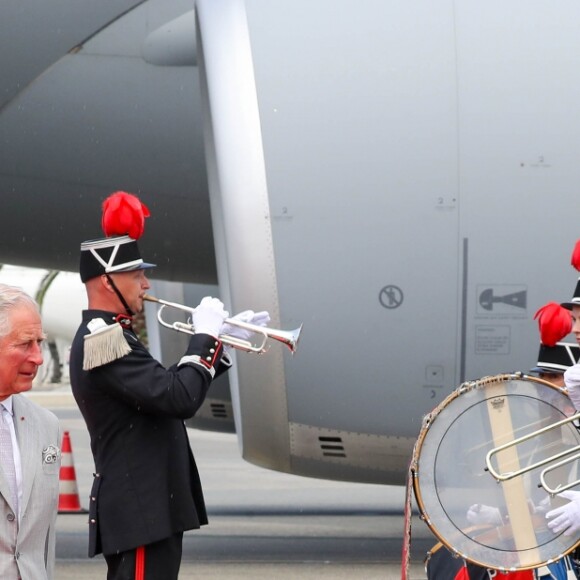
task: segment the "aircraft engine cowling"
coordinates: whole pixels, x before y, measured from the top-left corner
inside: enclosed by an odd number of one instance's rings
[[[280,259],[292,236],[301,236],[298,227],[282,206],[278,208],[268,188],[255,78],[244,3],[236,0],[220,3],[201,1],[197,2],[197,26],[198,52],[211,209],[221,298],[234,313],[247,309],[269,311],[273,328],[295,329],[304,321],[304,332],[295,358],[285,346],[273,341],[267,354],[257,356],[239,352],[229,378],[237,436],[243,457],[254,464],[282,471],[312,476],[379,483],[402,483],[414,437],[374,435],[348,428],[340,417],[300,422],[307,408],[295,398],[300,389],[310,390],[310,396],[322,385],[319,381],[321,366],[331,363],[332,345],[328,340],[318,343],[316,337],[330,321],[317,320],[311,305],[299,298],[306,288],[295,288],[290,269],[293,264]],[[281,290],[278,281],[282,275],[288,286]],[[309,377],[303,375],[305,367],[316,371]],[[293,409],[288,408],[291,396],[295,400]],[[323,298],[312,294],[313,303]],[[302,280],[307,273],[302,271],[297,273]],[[323,308],[332,311],[332,305],[328,303]]]

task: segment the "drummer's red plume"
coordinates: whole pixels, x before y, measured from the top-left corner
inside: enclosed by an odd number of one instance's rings
[[[149,209],[135,195],[122,191],[117,191],[109,196],[103,203],[102,228],[106,237],[128,235],[135,240],[139,239],[143,233],[145,218],[150,216]]]
[[[538,320],[541,343],[547,346],[553,346],[571,332],[572,326],[570,311],[566,309],[554,302],[550,302],[543,306],[535,313],[534,318]]]
[[[580,271],[580,239],[576,242],[571,258],[571,264],[575,269]]]

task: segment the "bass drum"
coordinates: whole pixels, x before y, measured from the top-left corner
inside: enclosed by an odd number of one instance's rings
[[[426,417],[415,447],[411,467],[413,487],[421,516],[438,539],[455,554],[482,567],[511,571],[535,568],[558,559],[573,549],[580,541],[580,535],[555,534],[547,527],[546,512],[566,502],[556,496],[552,497],[539,485],[542,468],[537,467],[525,474],[500,483],[486,470],[486,455],[492,449],[573,415],[575,411],[565,391],[539,379],[516,374],[494,376],[463,384],[451,394]],[[494,455],[491,467],[499,473],[508,465],[509,473],[580,445],[580,437],[576,425],[568,423]],[[578,480],[578,459],[547,474],[546,479],[550,488]]]

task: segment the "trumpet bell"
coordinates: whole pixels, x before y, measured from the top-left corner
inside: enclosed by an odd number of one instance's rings
[[[287,346],[293,354],[297,351],[299,341],[303,326],[302,323],[298,328],[288,331],[268,328],[264,329],[266,337],[276,340]]]
[[[253,352],[261,354],[268,350],[267,342],[269,338],[285,344],[291,351],[293,355],[296,352],[303,325],[293,330],[288,331],[255,325],[229,318],[225,322],[233,326],[248,330],[262,336],[262,343],[255,345],[252,343],[226,334],[219,337],[222,342],[248,352]]]

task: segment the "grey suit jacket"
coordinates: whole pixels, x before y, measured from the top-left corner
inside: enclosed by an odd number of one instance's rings
[[[38,406],[22,395],[13,395],[14,422],[22,463],[22,498],[20,508],[20,524],[15,520],[13,507],[6,499],[9,495],[1,466],[0,467],[0,579],[5,580],[12,580],[20,577],[24,580],[44,580],[53,578],[55,551],[55,528],[59,491],[60,445],[60,432],[58,420],[54,414]]]

